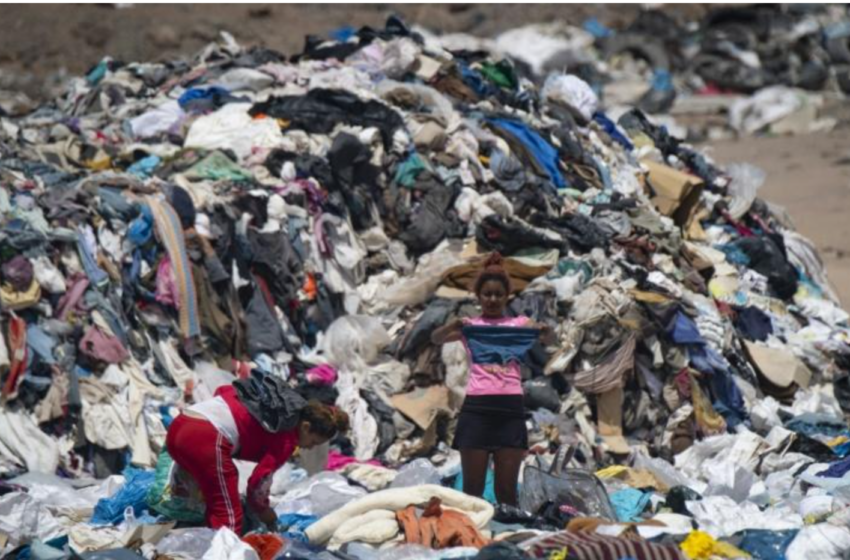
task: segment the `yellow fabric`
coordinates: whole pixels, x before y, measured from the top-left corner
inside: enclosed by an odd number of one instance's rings
[[[615,477],[629,470],[629,467],[624,466],[620,465],[613,465],[599,470],[595,473],[598,478],[605,479]]]
[[[738,558],[751,558],[749,554],[728,543],[718,541],[705,532],[699,531],[692,531],[684,541],[680,545],[681,549],[690,560],[709,560],[714,557],[733,559]]]
[[[738,289],[739,285],[738,279],[726,276],[719,277],[715,276],[708,284],[709,291],[713,298],[721,300],[733,296]]]
[[[641,148],[647,146],[654,147],[655,145],[652,139],[647,135],[641,132],[629,137],[636,148]]]
[[[106,153],[99,151],[93,158],[84,162],[85,166],[94,171],[104,171],[110,169],[112,166],[112,162],[110,157]]]
[[[3,309],[10,310],[17,310],[26,308],[34,305],[38,303],[41,297],[41,288],[37,281],[33,280],[29,288],[23,292],[17,292],[9,283],[4,283],[0,289],[0,299]]]
[[[671,298],[659,293],[655,292],[644,291],[636,289],[631,289],[629,292],[635,300],[648,303],[666,303],[672,301]]]
[[[726,432],[726,423],[722,416],[714,410],[710,401],[704,394],[693,373],[689,372],[691,392],[691,397],[694,408],[697,424],[704,435],[714,435]]]
[[[565,548],[559,551],[554,551],[549,555],[549,560],[566,560],[568,554],[568,550],[565,546]]]
[[[599,470],[594,474],[601,479],[606,479],[617,478],[633,488],[639,489],[646,488],[653,488],[659,492],[666,493],[670,488],[659,481],[651,472],[644,469],[635,469],[619,465],[613,465]]]
[[[847,437],[842,435],[835,438],[827,442],[828,447],[835,447],[850,441],[850,438]]]

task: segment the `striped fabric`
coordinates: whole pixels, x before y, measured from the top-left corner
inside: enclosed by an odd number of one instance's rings
[[[178,286],[180,301],[179,317],[181,330],[185,338],[198,337],[201,332],[200,328],[197,297],[192,271],[185,245],[182,226],[179,218],[175,211],[168,203],[152,197],[147,197],[147,202],[151,210],[159,237],[164,244],[170,259],[174,276]]]
[[[548,559],[552,554],[567,550],[565,560],[687,560],[686,556],[676,546],[654,544],[645,541],[614,537],[592,533],[564,532],[548,535],[524,543],[520,546],[532,557]]]

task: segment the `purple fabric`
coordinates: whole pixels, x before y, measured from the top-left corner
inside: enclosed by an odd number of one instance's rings
[[[88,278],[83,274],[77,274],[69,279],[69,286],[66,292],[59,300],[54,316],[61,320],[66,320],[69,313],[76,311],[84,295],[90,284]]]
[[[97,360],[110,364],[118,364],[129,358],[129,353],[117,338],[106,334],[95,326],[90,326],[79,343],[79,348],[82,353]]]
[[[21,255],[17,255],[7,262],[2,265],[2,276],[4,281],[10,284],[16,292],[25,292],[32,284],[34,277],[34,273],[33,266],[30,261]]]
[[[180,303],[179,289],[174,274],[170,258],[166,255],[161,259],[157,270],[156,281],[156,293],[155,298],[157,302],[179,309]]]

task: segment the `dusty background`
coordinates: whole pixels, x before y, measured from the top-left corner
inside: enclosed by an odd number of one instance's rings
[[[636,5],[566,5],[512,4],[495,6],[482,4],[420,5],[371,4],[367,5],[134,5],[120,10],[110,5],[3,5],[0,21],[0,88],[21,90],[38,99],[65,75],[82,74],[106,55],[127,61],[172,59],[193,54],[225,28],[245,45],[259,44],[290,54],[300,51],[306,34],[324,35],[342,25],[381,27],[388,15],[395,13],[431,29],[488,36],[527,23],[561,20],[579,24],[591,15],[616,28],[631,22],[640,7]],[[707,146],[720,164],[746,160],[764,169],[769,175],[760,195],[785,206],[801,232],[813,239],[820,249],[831,278],[845,306],[850,304],[850,122],[829,133],[783,138],[754,138],[717,142]],[[666,8],[675,18],[699,17],[708,8],[704,5],[671,5]]]

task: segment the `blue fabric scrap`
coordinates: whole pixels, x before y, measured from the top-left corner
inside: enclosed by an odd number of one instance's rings
[[[278,526],[286,530],[281,534],[285,537],[303,543],[310,543],[307,538],[305,532],[309,527],[318,521],[318,517],[311,515],[289,513],[278,516]]]
[[[683,312],[679,310],[667,326],[666,331],[668,336],[673,342],[682,346],[687,350],[690,364],[693,368],[702,373],[710,376],[709,381],[715,401],[714,405],[717,410],[725,419],[729,428],[735,427],[747,418],[746,410],[742,393],[735,382],[729,365],[724,358],[713,349],[708,346],[692,319]]]
[[[127,235],[128,238],[136,247],[144,245],[151,239],[153,235],[154,221],[152,213],[148,205],[141,205],[140,215],[129,224]]]
[[[641,515],[650,503],[651,494],[647,493],[631,488],[626,488],[610,494],[610,499],[616,513],[619,522],[637,522],[641,520]]]
[[[559,159],[558,151],[532,128],[518,121],[496,118],[487,120],[492,124],[513,136],[526,147],[541,167],[545,169],[553,185],[558,189],[564,189],[567,185],[559,167]]]
[[[796,529],[779,531],[762,529],[748,529],[738,534],[743,537],[738,546],[738,548],[747,552],[751,555],[753,560],[786,560],[785,552],[799,532]]]
[[[539,333],[537,329],[511,327],[485,326],[463,326],[462,333],[472,356],[473,363],[482,364],[504,365],[521,361],[539,339]]]
[[[486,475],[484,492],[482,498],[492,504],[496,504],[498,503],[495,492],[495,476],[493,468],[488,468]],[[463,492],[463,473],[461,472],[456,477],[454,485],[454,489]]]
[[[150,177],[155,169],[161,163],[161,158],[155,155],[150,155],[137,161],[127,169],[127,172],[143,179]]]

